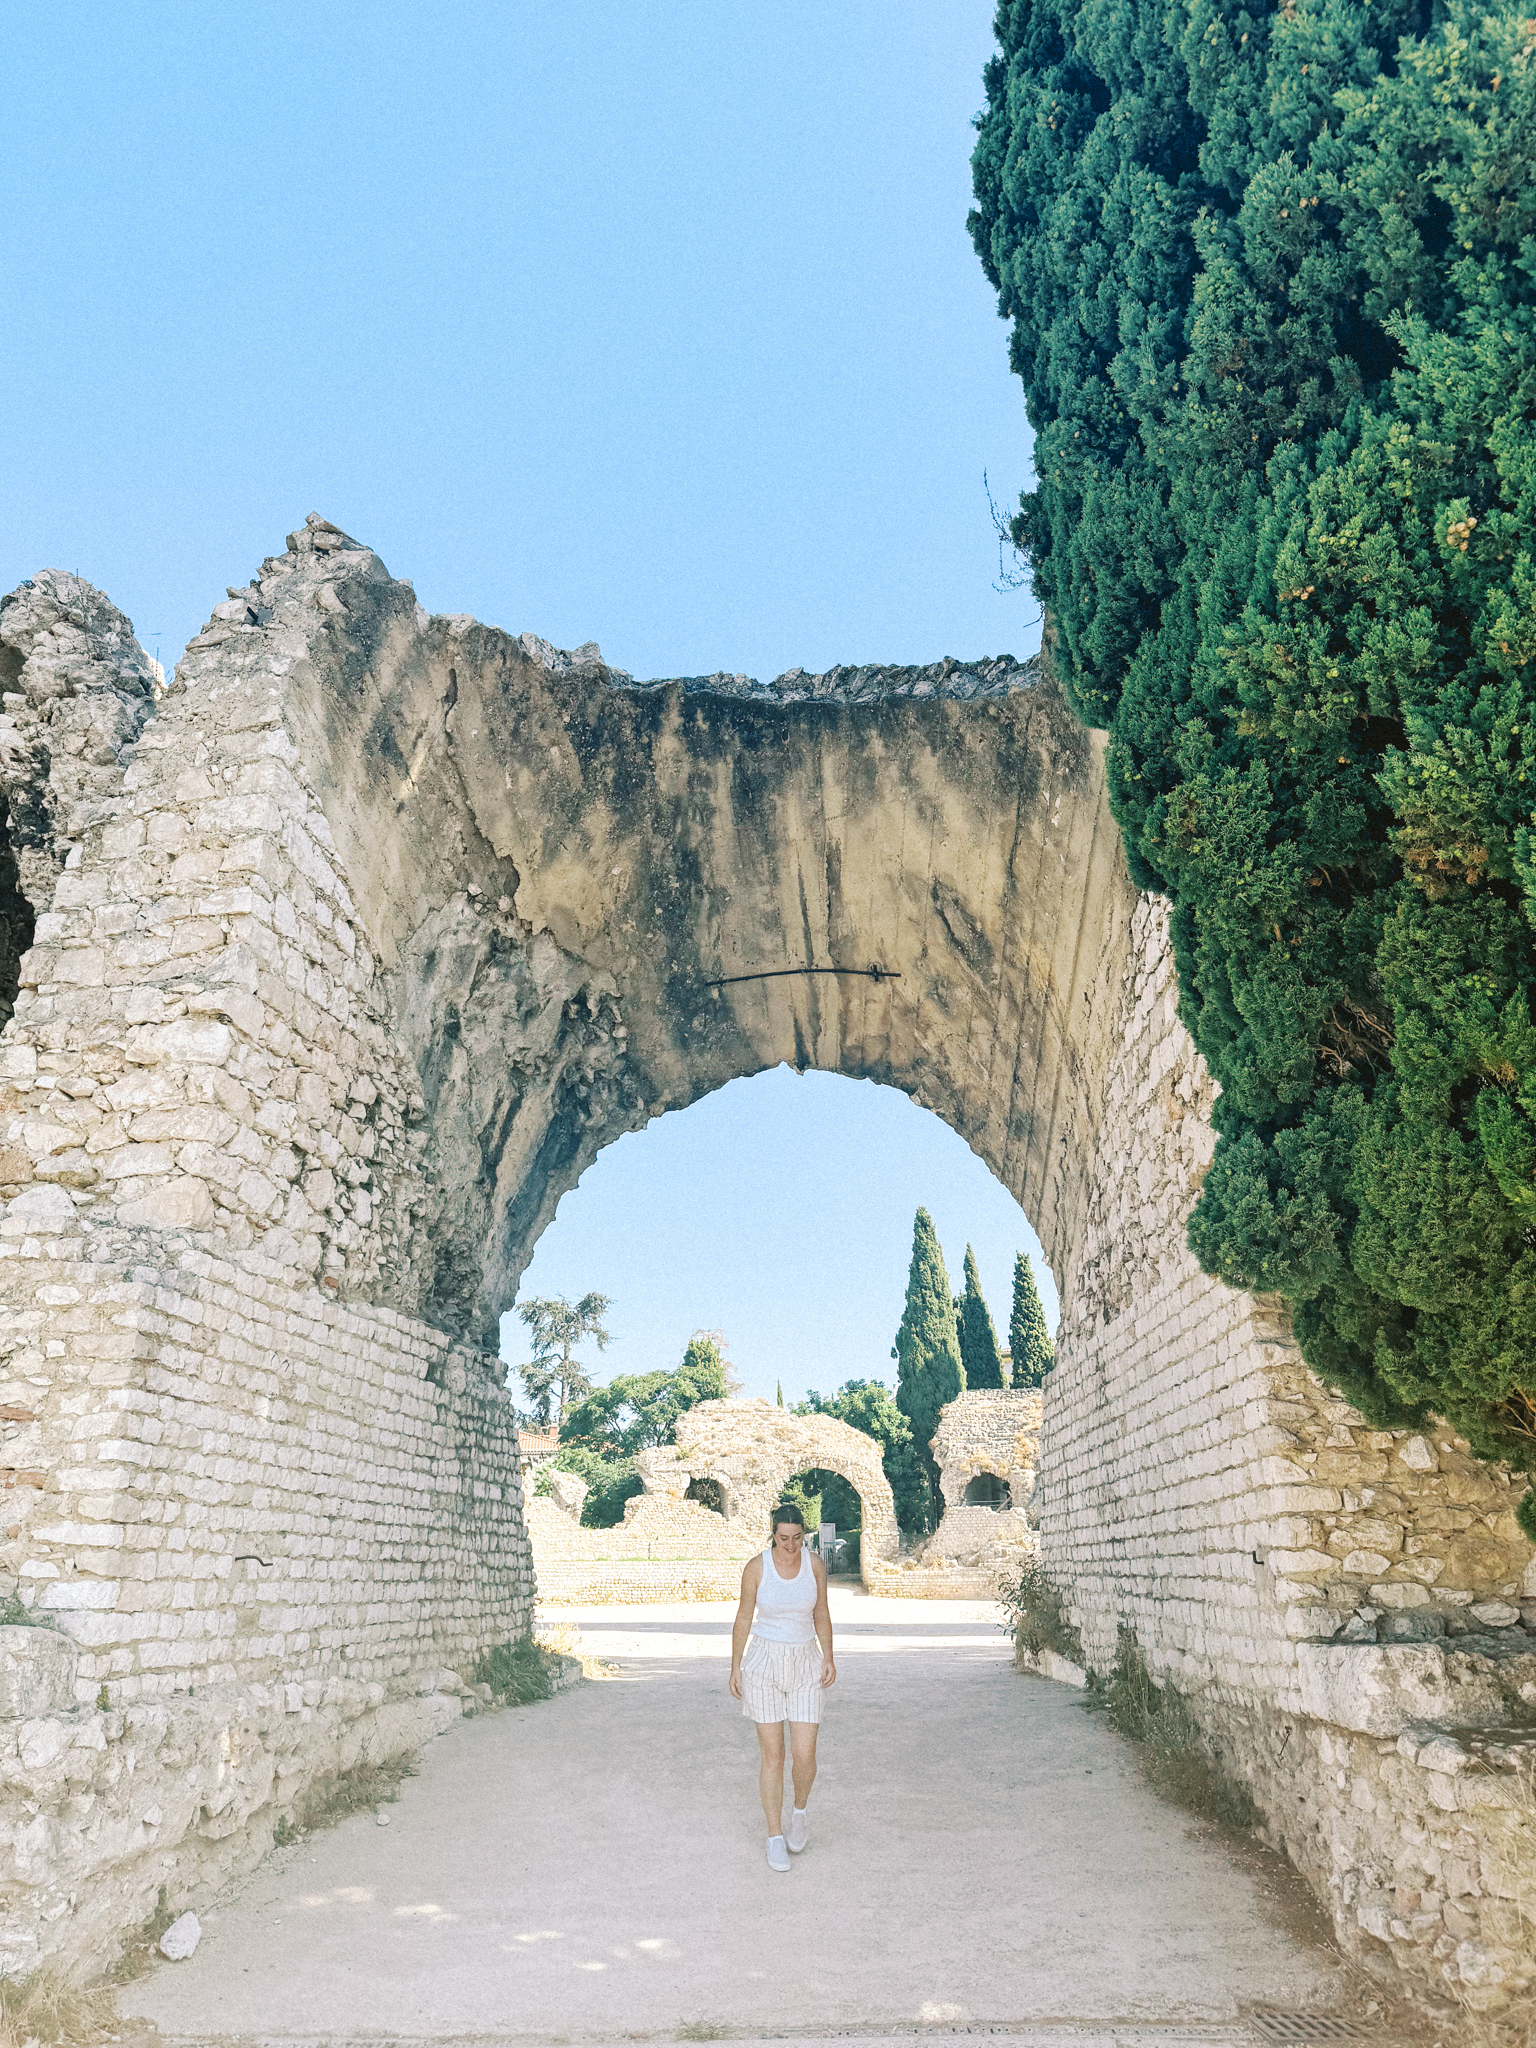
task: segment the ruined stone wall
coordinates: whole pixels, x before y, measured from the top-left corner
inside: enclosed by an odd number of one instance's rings
[[[923,1550],[926,1565],[969,1566],[978,1573],[977,1594],[995,1588],[1000,1574],[1016,1576],[1025,1555],[1037,1548],[1029,1516],[1035,1485],[1042,1396],[1034,1390],[970,1389],[943,1409],[930,1448],[940,1468],[941,1520]],[[1010,1505],[1005,1510],[966,1504],[965,1493],[972,1480],[986,1473],[1008,1486]]]
[[[1499,1712],[1519,1718],[1535,1585],[1509,1478],[1443,1431],[1375,1432],[1306,1374],[1278,1309],[1200,1275],[1184,1244],[1185,1219],[1211,1152],[1211,1084],[1179,1023],[1163,912],[1131,891],[1105,805],[1101,749],[1072,724],[1041,667],[1004,662],[786,679],[764,691],[731,677],[638,686],[599,663],[423,611],[371,553],[315,518],[209,622],[153,716],[130,635],[75,623],[81,592],[41,578],[0,616],[13,743],[0,750],[10,819],[42,821],[25,859],[52,901],[0,900],[35,925],[0,1053],[0,1427],[5,1485],[0,1584],[69,1636],[63,1698],[47,1651],[0,1640],[0,1896],[8,1957],[97,1958],[165,1884],[185,1904],[255,1857],[308,1781],[370,1745],[412,1740],[460,1712],[474,1656],[525,1625],[532,1591],[511,1412],[489,1346],[544,1221],[603,1143],[780,1059],[894,1084],[947,1119],[1030,1210],[1057,1276],[1064,1309],[1030,1512],[1091,1664],[1106,1668],[1129,1627],[1159,1678],[1177,1683],[1335,1910],[1340,1937],[1412,1974],[1497,2000],[1520,1975],[1492,1871],[1509,1842],[1520,1763],[1493,1741],[1452,1772],[1434,1729],[1499,1672]],[[655,1495],[713,1476],[757,1543],[773,1492],[798,1468],[840,1465],[822,1441],[739,1443],[702,1407],[650,1475]],[[863,1468],[868,1584],[948,1592],[944,1569],[896,1569],[871,1470]],[[1282,1752],[1334,1770],[1325,1810]],[[1403,1840],[1422,1853],[1423,1882],[1398,1865]],[[1450,1881],[1475,1850],[1481,1891]]]
[[[1522,1694],[1522,1664],[1536,1648],[1536,1561],[1512,1514],[1524,1481],[1475,1459],[1450,1430],[1375,1431],[1306,1371],[1279,1303],[1237,1293],[1200,1272],[1182,1232],[1211,1151],[1209,1076],[1181,1025],[1163,908],[1142,900],[1116,1010],[1120,1055],[1109,1078],[1103,1125],[1118,1141],[1099,1152],[1084,1235],[1064,1279],[1056,1368],[1046,1381],[1035,1501],[1043,1564],[1064,1594],[1089,1666],[1108,1672],[1122,1630],[1131,1630],[1156,1678],[1187,1694],[1216,1754],[1258,1799],[1264,1828],[1318,1887],[1345,1947],[1410,1984],[1493,2009],[1529,1985],[1529,1918],[1536,1909],[1536,1853],[1525,1737],[1463,1754],[1432,1739],[1470,1718],[1536,1722],[1536,1685]],[[1334,1674],[1327,1685],[1303,1675],[1322,1656]]]
[[[5,828],[0,857],[0,1026],[12,1014],[20,956],[32,943],[35,912],[47,908],[60,873],[119,790],[126,756],[153,710],[157,671],[134,639],[131,624],[102,593],[77,576],[46,569],[0,601],[0,823]]]
[[[76,834],[34,934],[0,1056],[0,1149],[7,1199],[0,1221],[0,1410],[5,1466],[4,1560],[23,1603],[73,1644],[65,1697],[1,1726],[0,1968],[99,1955],[152,1908],[159,1886],[193,1897],[260,1854],[309,1782],[373,1747],[412,1744],[459,1714],[462,1684],[480,1650],[525,1628],[533,1600],[512,1413],[496,1360],[388,1303],[413,1288],[412,1206],[420,1197],[420,1088],[388,1032],[368,942],[334,862],[326,819],[283,726],[272,651],[261,665],[175,690],[128,752],[64,820]],[[37,629],[17,680],[27,704],[59,635]],[[40,1630],[8,1630],[7,1662],[23,1669]]]
[[[712,1510],[665,1493],[636,1496],[622,1524],[606,1529],[583,1528],[577,1517],[547,1498],[535,1497],[524,1506],[541,1603],[554,1604],[625,1604],[736,1600],[744,1563],[763,1546],[739,1523],[730,1523]]]
[[[796,1414],[755,1398],[701,1402],[679,1419],[675,1444],[645,1450],[637,1461],[645,1492],[627,1502],[622,1524],[605,1530],[579,1527],[580,1495],[573,1490],[570,1505],[536,1498],[526,1507],[540,1599],[567,1602],[737,1598],[742,1564],[767,1545],[770,1513],[791,1477],[813,1468],[834,1471],[854,1487],[861,1500],[860,1574],[871,1589],[896,1561],[899,1538],[892,1498],[876,1442],[831,1416]],[[688,1485],[702,1479],[719,1490],[723,1513],[685,1498]]]

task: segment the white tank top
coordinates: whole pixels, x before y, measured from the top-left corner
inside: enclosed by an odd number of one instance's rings
[[[812,1618],[817,1598],[817,1589],[811,1551],[802,1547],[799,1573],[793,1580],[782,1577],[774,1565],[771,1550],[764,1550],[752,1633],[763,1640],[779,1643],[802,1644],[815,1640]]]

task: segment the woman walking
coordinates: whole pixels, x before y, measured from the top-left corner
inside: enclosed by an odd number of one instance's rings
[[[804,1546],[804,1520],[799,1508],[782,1502],[773,1510],[770,1546],[745,1565],[732,1641],[730,1695],[743,1701],[743,1714],[756,1723],[760,1749],[760,1794],[768,1829],[767,1862],[774,1871],[789,1871],[791,1855],[808,1846],[806,1806],[816,1774],[816,1749],[823,1693],[836,1679],[825,1564]],[[790,1724],[794,1808],[787,1834],[783,1825],[784,1721]]]

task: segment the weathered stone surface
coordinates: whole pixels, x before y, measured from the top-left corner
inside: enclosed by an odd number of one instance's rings
[[[1387,1645],[1355,1644],[1299,1645],[1298,1656],[1302,1710],[1316,1718],[1359,1733],[1396,1737],[1412,1723],[1437,1722],[1447,1726],[1493,1726],[1504,1716],[1504,1695],[1493,1677],[1473,1659],[1428,1643]]]
[[[27,1625],[0,1627],[0,1720],[24,1720],[65,1710],[72,1706],[78,1653],[72,1640],[55,1629]]]
[[[14,1779],[6,1969],[97,1954],[168,1886],[194,1903],[256,1858],[311,1776],[446,1725],[479,1652],[525,1627],[533,1591],[512,1412],[488,1343],[553,1205],[604,1143],[736,1076],[782,1060],[895,1084],[946,1117],[1028,1208],[1058,1279],[1064,1316],[1043,1410],[1032,1519],[1093,1668],[1132,1627],[1156,1676],[1183,1686],[1333,1906],[1340,1933],[1434,1976],[1439,1940],[1474,1942],[1510,1980],[1496,1898],[1464,1886],[1431,1935],[1381,1902],[1398,1812],[1457,1799],[1457,1830],[1502,1845],[1484,1773],[1423,1770],[1303,1711],[1298,1645],[1420,1616],[1444,1637],[1399,1647],[1465,1657],[1471,1605],[1536,1593],[1511,1481],[1447,1431],[1378,1432],[1305,1373],[1278,1308],[1199,1273],[1183,1230],[1212,1148],[1210,1080],[1179,1023],[1164,909],[1131,890],[1105,804],[1101,745],[1075,727],[1040,663],[636,685],[599,661],[425,613],[367,549],[314,518],[200,634],[157,707],[138,650],[62,618],[72,593],[43,577],[4,610],[16,720],[12,812],[33,804],[31,935],[0,1050],[0,1565],[28,1603],[53,1601],[80,1654],[77,1689],[112,1706],[39,1716]],[[832,1458],[795,1449],[783,1468],[702,1439],[649,1470],[650,1489],[620,1532],[584,1532],[546,1501],[563,1541],[600,1534],[631,1548],[602,1569],[652,1575],[661,1543],[718,1544],[695,1568],[717,1578],[785,1475]],[[1328,1742],[1363,1803],[1318,1832],[1311,1779]],[[1524,1700],[1523,1664],[1490,1633],[1475,1639],[1507,1702]],[[694,1465],[739,1501],[739,1531],[684,1494]],[[891,1590],[948,1590],[945,1571],[906,1561]]]
[[[0,857],[0,1025],[11,1014],[21,957],[33,943],[37,912],[47,912],[63,864],[115,795],[123,761],[153,705],[156,677],[125,616],[91,585],[62,571],[44,570],[0,601],[0,793],[6,808],[8,845]],[[81,962],[64,971],[77,980],[85,970]]]
[[[1473,1603],[1469,1610],[1473,1618],[1486,1626],[1498,1628],[1507,1628],[1519,1625],[1521,1618],[1520,1609],[1509,1601],[1496,1600]]]
[[[549,1473],[545,1488],[548,1498],[579,1527],[586,1496],[589,1490],[588,1483],[576,1474],[556,1469]]]

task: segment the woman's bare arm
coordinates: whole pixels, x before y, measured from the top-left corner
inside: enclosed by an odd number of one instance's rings
[[[742,1699],[741,1663],[751,1628],[762,1567],[762,1559],[759,1553],[749,1560],[743,1570],[739,1605],[733,1626],[732,1641],[732,1657],[729,1684],[731,1696]]]
[[[823,1561],[813,1553],[812,1562],[817,1585],[817,1599],[813,1614],[813,1625],[823,1653],[821,1684],[824,1689],[836,1683],[836,1670],[833,1652],[833,1639],[828,1594],[828,1581],[826,1567]]]

